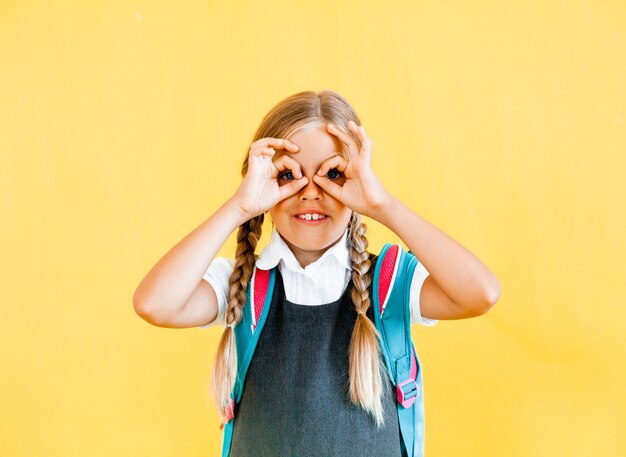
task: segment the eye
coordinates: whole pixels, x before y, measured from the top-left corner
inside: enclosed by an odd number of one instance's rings
[[[338,178],[342,176],[341,172],[339,172],[336,168],[332,168],[334,169],[329,170],[327,174],[327,175],[330,179],[334,179]]]
[[[292,171],[285,171],[278,176],[279,179],[294,179],[294,177]]]

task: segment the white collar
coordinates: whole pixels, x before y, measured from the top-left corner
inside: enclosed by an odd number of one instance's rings
[[[255,263],[256,267],[261,269],[268,270],[276,266],[282,259],[286,267],[292,270],[298,270],[315,269],[319,267],[329,259],[334,258],[341,265],[350,270],[352,269],[350,257],[347,245],[347,229],[336,243],[326,250],[320,258],[303,269],[295,257],[293,253],[276,229],[274,229],[272,233],[270,242],[261,252]]]

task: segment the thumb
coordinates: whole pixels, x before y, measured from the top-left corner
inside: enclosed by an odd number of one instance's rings
[[[339,185],[333,182],[325,176],[314,175],[313,180],[327,193],[333,197],[339,200],[341,196],[342,186]]]
[[[294,180],[285,185],[279,186],[279,198],[282,202],[282,200],[289,197],[293,195],[303,188],[308,182],[308,178],[303,175],[300,179]]]

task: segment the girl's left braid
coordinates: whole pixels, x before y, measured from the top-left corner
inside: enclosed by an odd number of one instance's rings
[[[354,286],[351,295],[357,315],[350,344],[349,355],[349,388],[350,400],[370,413],[374,418],[379,427],[385,424],[382,402],[382,396],[384,384],[380,372],[387,373],[379,356],[380,348],[378,340],[379,333],[374,324],[366,315],[371,303],[369,289],[372,279],[372,273],[370,255],[367,250],[368,242],[365,236],[366,226],[361,223],[361,216],[357,213],[353,212],[348,229],[348,245],[352,266],[352,281]]]

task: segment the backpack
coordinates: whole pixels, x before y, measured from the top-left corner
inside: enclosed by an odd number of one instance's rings
[[[420,362],[411,339],[409,302],[410,296],[410,286],[414,270],[419,260],[409,251],[404,251],[400,245],[387,243],[376,258],[373,272],[372,305],[374,309],[375,325],[380,334],[379,342],[387,371],[396,391],[398,419],[401,437],[402,457],[422,457],[424,453],[424,407],[422,373]],[[234,328],[235,333],[238,368],[234,386],[230,394],[229,419],[226,424],[222,424],[223,432],[222,457],[229,457],[233,433],[235,405],[241,401],[246,374],[268,314],[271,303],[275,281],[276,267],[269,270],[255,268],[247,289],[247,297],[242,319]]]

